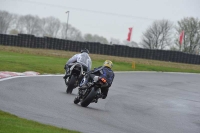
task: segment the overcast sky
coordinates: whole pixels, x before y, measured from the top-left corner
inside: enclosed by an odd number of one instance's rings
[[[133,27],[132,39],[131,40],[139,43],[141,41],[142,33],[151,25],[153,21],[158,20],[166,19],[170,20],[176,24],[178,20],[180,20],[185,17],[191,17],[200,18],[200,0],[0,0],[0,10],[4,10],[13,13],[21,15],[26,15],[28,14],[37,15],[42,18],[42,17],[46,17],[53,16],[57,18],[62,22],[67,22],[67,16],[66,11],[70,11],[69,16],[69,24],[76,28],[82,32],[82,34],[88,33],[95,34],[106,37],[107,39],[114,38],[118,39],[122,41],[127,39],[128,31],[128,27]]]

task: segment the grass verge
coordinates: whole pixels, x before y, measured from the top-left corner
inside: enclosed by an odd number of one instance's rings
[[[77,53],[78,52],[74,52],[55,50],[39,49],[35,49],[16,47],[4,46],[0,45],[0,71],[12,71],[19,72],[30,71],[34,71],[38,72],[42,74],[47,73],[55,74],[58,73],[63,74],[64,72],[64,68],[63,70],[64,65],[69,58],[73,55]],[[101,66],[105,59],[108,59],[113,61],[114,65],[113,70],[116,71],[150,71],[171,72],[183,72],[196,73],[200,73],[200,65],[196,65],[179,63],[168,62],[151,60],[133,58],[129,58],[112,56],[100,55],[90,54],[92,59],[92,64],[93,68],[96,67]],[[132,66],[132,62],[135,62],[137,68],[133,69]]]
[[[29,120],[28,120],[21,118],[18,117],[2,111],[0,109],[0,133],[78,133],[80,132],[65,129],[43,124]]]

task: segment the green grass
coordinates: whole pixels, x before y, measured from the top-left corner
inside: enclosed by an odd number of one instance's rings
[[[0,63],[1,61],[0,71],[13,71],[18,72],[31,71],[35,71],[41,73],[63,73],[63,67],[66,61],[66,59],[62,58],[58,58],[42,56],[32,55],[24,54],[9,52],[2,52],[1,50],[0,55]]]
[[[58,73],[64,73],[64,69],[63,69],[65,64],[68,59],[69,58],[64,58],[52,57],[42,56],[25,54],[9,52],[2,52],[1,50],[0,55],[0,63],[1,61],[0,71],[12,71],[19,72],[30,71],[32,70],[38,72],[42,74],[45,73],[49,73],[53,74]],[[129,71],[133,70],[131,67],[132,64],[130,63],[118,62],[112,62],[115,64],[113,70],[118,71],[122,70],[123,71]],[[104,61],[105,60],[92,60],[93,68],[96,67],[101,66]]]
[[[42,55],[37,55],[22,53],[11,52],[3,51],[0,50],[0,60],[1,64],[0,67],[0,71],[10,71],[19,72],[30,71],[34,71],[38,72],[42,74],[46,73],[55,74],[59,73],[61,74],[65,73],[63,68],[68,58],[60,57],[54,57]],[[200,70],[188,69],[177,68],[161,66],[154,66],[146,64],[136,64],[136,69],[132,69],[132,64],[127,62],[122,62],[113,60],[114,65],[113,70],[116,71],[153,71],[172,72],[185,72],[196,73],[200,73]],[[92,59],[93,68],[96,67],[101,66],[104,60],[101,59],[99,60]]]
[[[52,126],[38,123],[33,121],[20,118],[14,115],[12,115],[8,113],[4,112],[0,110],[0,133],[78,133],[77,131],[67,130],[68,129],[59,128]]]
[[[194,73],[200,73],[200,70],[187,69],[177,68],[167,67],[161,66],[163,67],[159,66],[155,66],[147,65],[140,64],[136,65],[136,70],[143,71],[150,71],[165,72],[179,72]],[[137,69],[138,68],[140,69]]]

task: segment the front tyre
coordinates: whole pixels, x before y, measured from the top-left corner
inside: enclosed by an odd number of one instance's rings
[[[66,92],[66,93],[71,94],[75,86],[76,78],[74,75],[72,75],[68,82],[68,86]]]
[[[82,107],[86,107],[90,104],[97,94],[98,93],[97,89],[96,89],[93,87],[90,92],[86,98],[82,100],[81,105]]]

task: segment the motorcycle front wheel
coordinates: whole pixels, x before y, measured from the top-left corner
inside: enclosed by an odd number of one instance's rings
[[[97,94],[98,93],[98,89],[93,87],[87,97],[82,100],[81,105],[82,107],[86,107],[90,104]]]

